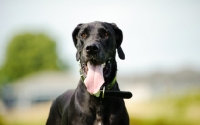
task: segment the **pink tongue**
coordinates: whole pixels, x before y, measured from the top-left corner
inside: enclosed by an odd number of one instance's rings
[[[95,66],[90,64],[90,62],[88,62],[87,65],[88,69],[87,76],[84,81],[85,84],[88,92],[91,94],[95,94],[99,91],[101,86],[102,86],[104,82],[103,73],[103,69],[102,65],[99,65]]]

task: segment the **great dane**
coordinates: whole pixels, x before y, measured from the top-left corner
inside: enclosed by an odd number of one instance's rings
[[[80,78],[79,83],[76,89],[72,90],[68,90],[55,99],[52,104],[50,111],[49,116],[47,120],[46,125],[129,125],[129,117],[125,105],[123,98],[129,98],[133,95],[129,92],[120,91],[116,78],[117,69],[117,65],[115,57],[116,55],[116,49],[120,59],[125,59],[124,53],[121,47],[123,36],[122,31],[113,23],[100,22],[96,21],[96,22],[81,24],[77,25],[72,34],[74,44],[77,50],[76,55],[76,60],[80,62]]]

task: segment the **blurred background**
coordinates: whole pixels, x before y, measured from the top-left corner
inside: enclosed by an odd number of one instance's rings
[[[80,23],[86,23],[96,21],[114,22],[123,32],[124,37],[122,47],[125,53],[126,57],[124,61],[117,58],[118,68],[119,70],[117,79],[121,90],[130,91],[133,93],[133,97],[125,101],[130,117],[131,125],[200,125],[200,56],[200,1],[196,0],[142,0],[138,1],[134,0],[128,0],[124,1],[118,0],[112,0],[108,1],[104,0],[98,1],[87,0],[83,1],[73,0],[36,0],[32,1],[22,0],[1,0],[0,3],[0,101],[0,125],[44,125],[47,118],[52,100],[67,89],[76,88],[79,78],[79,67],[75,57],[76,50],[72,41],[71,34],[74,28]]]

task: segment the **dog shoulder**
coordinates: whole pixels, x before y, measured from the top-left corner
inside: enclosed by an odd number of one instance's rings
[[[46,124],[47,125],[59,125],[61,120],[61,113],[60,112],[57,104],[58,104],[56,100],[55,99],[52,103],[49,114]]]
[[[74,89],[70,89],[66,91],[56,98],[56,102],[58,105],[59,110],[61,111],[66,107],[67,107],[71,99],[72,95],[73,95],[75,90]]]
[[[49,117],[48,117],[46,125],[60,125],[60,124],[62,117],[62,116],[68,105],[74,92],[74,91],[75,90],[71,89],[69,90],[68,90],[63,93],[55,99],[52,103],[50,110]]]

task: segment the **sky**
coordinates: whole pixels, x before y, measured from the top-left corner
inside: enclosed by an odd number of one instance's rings
[[[36,0],[32,1],[28,0],[0,0],[0,65],[3,64],[5,57],[5,51],[7,45],[14,35],[26,32],[44,32],[56,41],[58,53],[59,57],[68,63],[73,67],[73,71],[77,72],[78,68],[78,64],[75,58],[76,49],[75,48],[71,36],[73,29],[80,23],[86,23],[96,21],[101,21],[115,23],[123,32],[123,38],[122,49],[124,50],[126,58],[125,60],[121,60],[117,57],[118,68],[121,74],[125,75],[133,73],[143,73],[159,71],[172,71],[179,70],[185,67],[192,68],[200,71],[200,60],[199,56],[200,52],[200,0],[128,0],[124,1],[120,0],[86,0],[82,1],[74,0]]]

